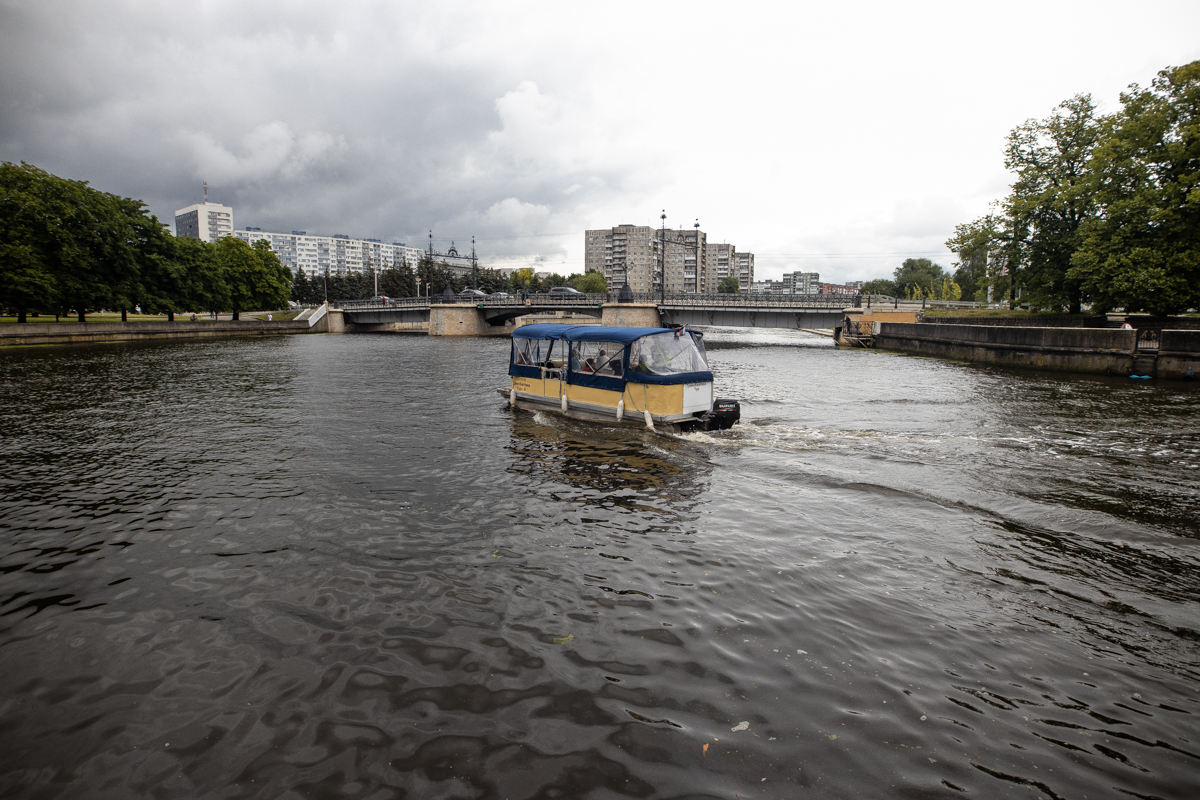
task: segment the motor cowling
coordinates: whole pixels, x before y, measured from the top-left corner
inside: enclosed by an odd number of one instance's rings
[[[709,429],[725,430],[731,427],[740,420],[740,404],[738,400],[732,399],[715,399],[710,414],[710,424]]]

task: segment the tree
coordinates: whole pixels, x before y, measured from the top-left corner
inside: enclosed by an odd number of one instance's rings
[[[51,307],[56,290],[56,283],[47,256],[46,248],[54,239],[52,219],[34,183],[37,178],[33,168],[23,164],[19,167],[10,163],[1,163],[0,168],[0,304],[17,313],[19,323],[26,323],[28,311]]]
[[[735,294],[739,293],[739,283],[737,278],[733,276],[726,276],[720,281],[717,289],[718,293]]]
[[[217,312],[231,308],[230,287],[225,279],[225,275],[218,262],[216,245],[188,237],[174,237],[173,242],[173,260],[184,274],[184,308],[199,309]]]
[[[940,284],[945,274],[944,269],[926,258],[914,259],[905,259],[901,266],[895,270],[894,275],[897,293],[906,297],[919,299],[930,295],[935,284]]]
[[[1000,222],[995,215],[990,214],[972,222],[956,226],[955,235],[945,242],[947,248],[959,255],[953,280],[961,286],[963,296],[982,301],[988,300],[988,288],[997,289],[996,283],[1001,277],[1007,282],[1007,277],[999,275],[1001,260],[992,261],[991,254],[1003,248]]]
[[[232,309],[234,321],[240,318],[240,311],[255,309],[276,309],[286,306],[291,284],[291,272],[282,265],[266,240],[257,240],[252,247],[236,237],[228,236],[220,239],[216,244],[216,259],[222,273],[222,278],[229,288],[229,303]]]
[[[575,280],[574,286],[579,292],[596,294],[605,293],[608,291],[607,283],[602,273],[594,270],[589,270]]]
[[[1030,120],[1010,132],[1004,165],[1018,175],[1010,194],[1003,205],[1017,232],[1022,234],[1021,282],[1025,299],[1037,307],[1065,308],[1072,313],[1080,312],[1082,297],[1079,281],[1068,276],[1072,258],[1080,243],[1080,228],[1094,213],[1095,205],[1088,178],[1090,159],[1105,126],[1097,119],[1090,95],[1082,94],[1060,104],[1049,117],[1042,121]]]
[[[509,279],[511,292],[518,293],[524,291],[533,292],[537,292],[539,288],[538,280],[532,267],[527,267],[515,270],[511,275]]]
[[[897,296],[897,287],[894,281],[886,279],[877,279],[864,283],[860,290],[861,294],[866,295],[874,295]]]
[[[398,268],[385,269],[380,275],[379,286],[381,294],[388,297],[412,297],[416,295],[416,284],[413,270],[405,263]]]
[[[59,313],[72,308],[82,323],[92,308],[120,308],[123,314],[136,305],[156,305],[172,313],[181,295],[181,275],[173,262],[171,238],[156,218],[149,214],[141,201],[97,191],[84,182],[64,179],[25,163],[18,165],[4,163],[0,165],[0,290],[4,302],[17,307],[19,320],[33,307],[54,307]]]
[[[309,303],[312,292],[312,288],[311,283],[303,270],[299,270],[293,281],[290,292],[290,299],[295,302],[302,305]]]
[[[935,300],[954,301],[961,299],[962,295],[961,287],[947,274],[942,277],[940,282],[934,284],[927,296],[931,299]]]
[[[1099,211],[1083,225],[1080,247],[1073,257],[1070,274],[1091,296],[1094,310],[1116,308],[1165,315],[1200,306],[1200,61],[1161,71],[1148,90],[1134,85],[1121,96],[1122,110],[1110,119],[1106,137],[1095,151],[1088,183]]]

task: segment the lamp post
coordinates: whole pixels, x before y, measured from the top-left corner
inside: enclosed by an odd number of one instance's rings
[[[664,209],[661,216],[660,249],[659,257],[660,263],[660,305],[665,303],[665,288],[666,274],[665,263],[666,259],[665,246],[666,242],[665,227],[666,214]]]

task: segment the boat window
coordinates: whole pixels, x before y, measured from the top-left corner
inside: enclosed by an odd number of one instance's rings
[[[645,373],[657,375],[665,375],[708,371],[709,369],[702,347],[688,333],[681,331],[670,331],[641,338],[631,344],[630,361],[631,369]]]
[[[697,331],[688,331],[691,335],[694,342],[699,352],[707,367],[707,358],[706,349],[703,340],[703,334]]]
[[[538,366],[548,359],[553,340],[513,338],[513,364],[520,366]]]
[[[622,374],[622,362],[624,345],[616,342],[602,342],[580,341],[571,344],[571,371],[620,378]]]

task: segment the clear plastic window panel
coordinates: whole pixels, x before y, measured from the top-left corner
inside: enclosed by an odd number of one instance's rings
[[[549,359],[551,348],[553,344],[553,340],[527,339],[513,338],[513,350],[514,364],[520,366],[539,366]]]
[[[664,375],[708,371],[709,369],[702,347],[686,332],[665,332],[640,339],[631,344],[630,363],[632,368],[647,374]]]
[[[624,345],[614,342],[574,342],[571,346],[571,369],[575,372],[620,378],[622,374],[622,364]]]

